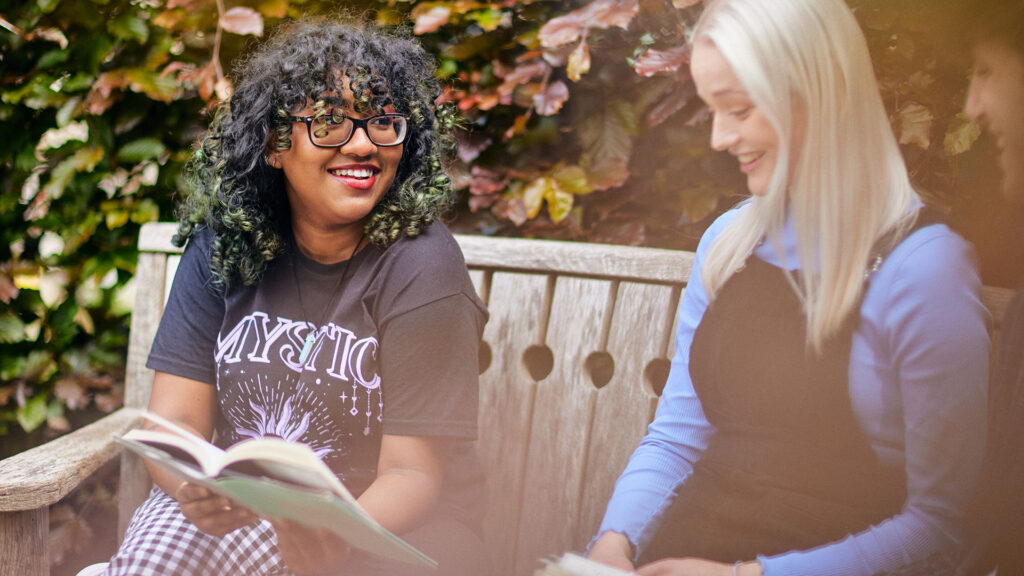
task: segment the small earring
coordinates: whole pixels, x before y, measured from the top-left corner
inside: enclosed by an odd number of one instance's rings
[[[278,164],[277,157],[273,155],[266,155],[264,158],[266,163],[273,168],[276,169],[278,168]]]

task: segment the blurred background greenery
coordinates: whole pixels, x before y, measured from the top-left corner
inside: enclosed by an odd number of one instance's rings
[[[173,219],[174,200],[183,190],[180,172],[214,105],[232,92],[230,69],[235,57],[284,18],[338,13],[342,5],[321,0],[27,0],[0,0],[0,357],[0,459],[90,421],[120,405],[139,225],[149,221]],[[459,105],[467,120],[451,170],[461,199],[451,227],[461,232],[692,249],[710,220],[740,199],[744,184],[732,159],[708,149],[708,117],[690,82],[684,36],[704,6],[700,0],[448,1],[356,0],[344,3],[344,12],[412,30],[436,57],[446,89],[441,98]],[[1007,238],[1013,225],[998,193],[998,173],[991,144],[960,112],[969,73],[943,1],[848,0],[866,33],[891,120],[917,187],[977,248],[986,284],[1010,285],[1009,265],[1022,254]],[[85,519],[105,506],[110,492],[101,481],[53,515],[56,537],[66,543],[56,562],[87,548],[94,535]]]

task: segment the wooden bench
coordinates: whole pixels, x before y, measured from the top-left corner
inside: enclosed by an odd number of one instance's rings
[[[474,282],[491,315],[484,334],[481,369],[479,450],[488,475],[489,507],[484,533],[498,576],[531,576],[540,558],[583,548],[598,526],[615,480],[652,418],[674,348],[675,313],[694,260],[692,252],[535,240],[458,236]],[[0,575],[31,576],[49,574],[48,507],[59,501],[99,467],[121,453],[110,439],[137,424],[132,412],[122,409],[91,425],[0,462]],[[144,365],[180,253],[169,241],[175,225],[157,222],[142,227],[127,367],[125,407],[146,407],[153,374]],[[150,488],[148,477],[137,458],[121,454],[119,534]],[[998,325],[1012,292],[986,287],[984,298]]]

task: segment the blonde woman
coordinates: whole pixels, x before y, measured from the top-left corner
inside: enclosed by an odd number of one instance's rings
[[[987,314],[979,298],[980,283],[969,245],[927,212],[912,188],[880,98],[866,45],[855,18],[842,0],[721,0],[710,2],[693,33],[691,71],[699,94],[713,114],[711,147],[736,156],[752,198],[716,220],[701,241],[693,274],[680,306],[675,359],[656,417],[617,484],[589,557],[645,575],[940,574],[953,568],[962,539],[962,520],[984,453],[988,359]]]

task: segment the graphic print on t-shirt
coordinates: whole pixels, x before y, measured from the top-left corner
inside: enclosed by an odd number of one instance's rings
[[[272,321],[266,312],[256,311],[245,316],[232,327],[218,335],[215,356],[217,367],[217,384],[228,443],[259,437],[274,436],[306,443],[337,472],[375,470],[376,452],[349,446],[359,437],[379,437],[382,423],[383,400],[377,363],[378,341],[374,336],[360,337],[347,328],[330,322],[318,329],[311,323],[279,317]],[[316,338],[304,365],[297,362],[306,338],[313,330]]]

